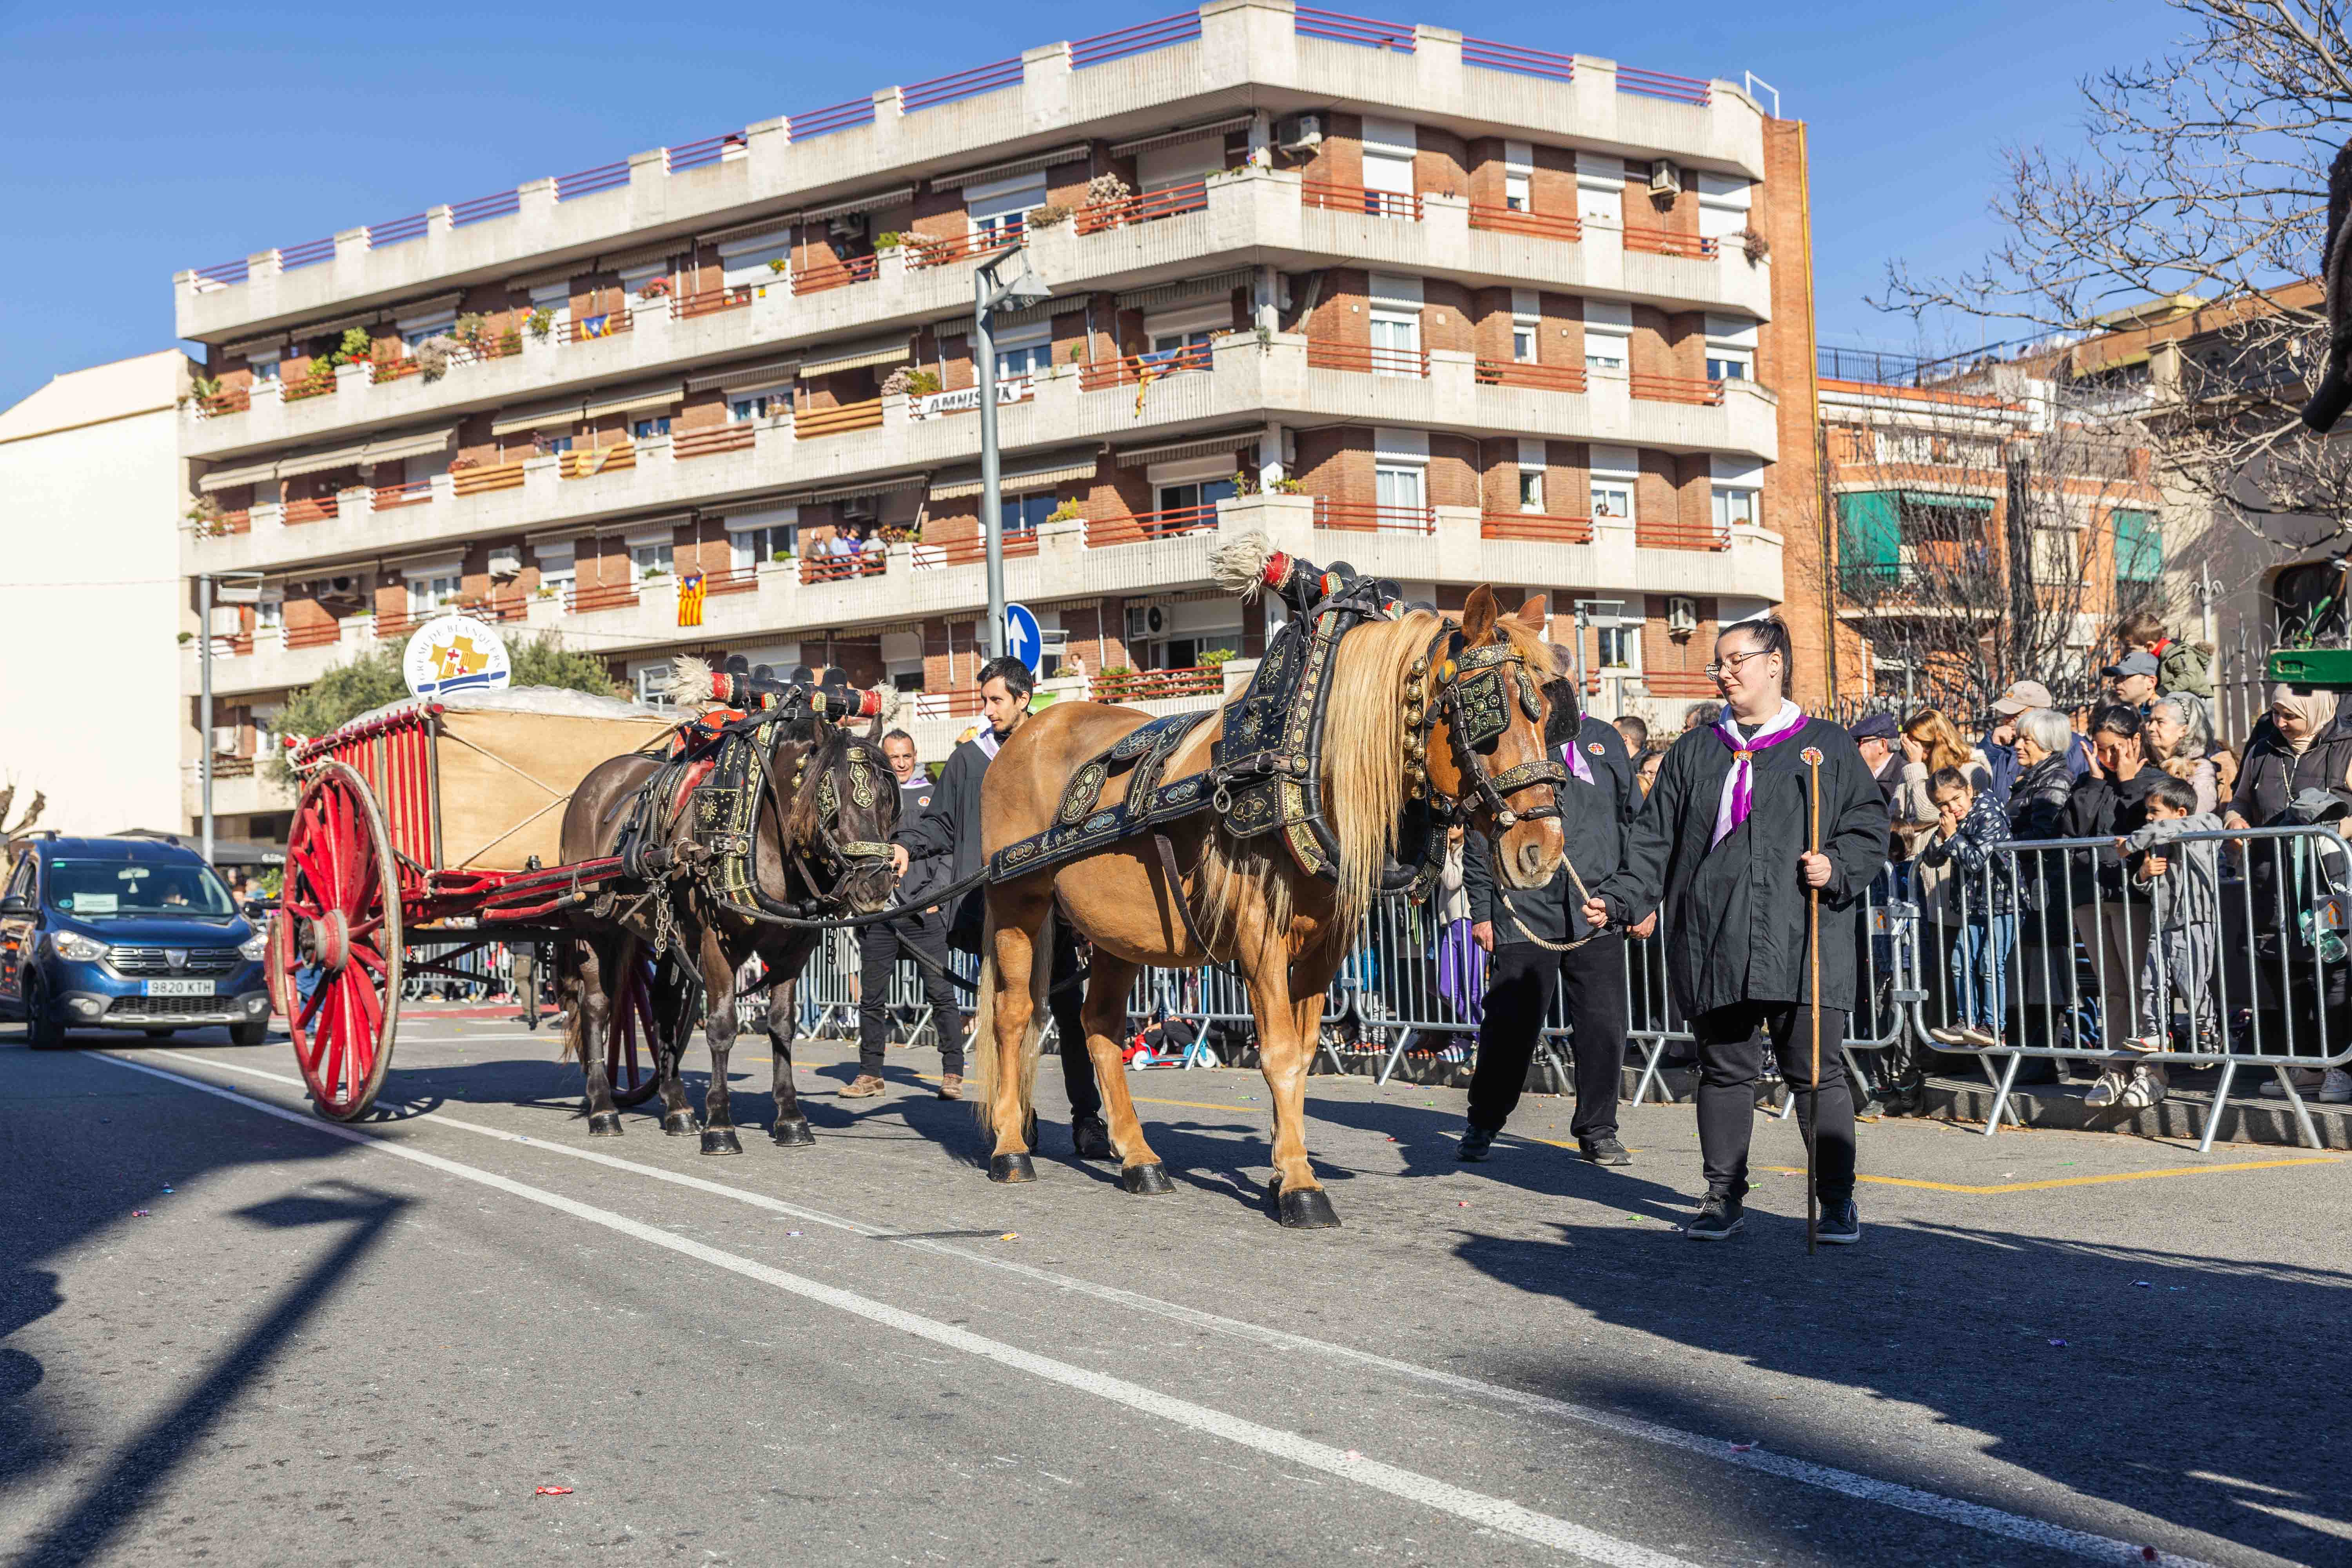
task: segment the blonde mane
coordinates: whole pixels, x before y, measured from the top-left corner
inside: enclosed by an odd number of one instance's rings
[[[1327,823],[1339,849],[1339,870],[1333,911],[1322,940],[1342,949],[1353,940],[1376,897],[1381,874],[1397,848],[1398,816],[1405,797],[1404,693],[1407,672],[1442,628],[1440,616],[1415,610],[1395,621],[1366,623],[1341,638],[1328,694],[1322,782]],[[1212,837],[1203,880],[1204,933],[1222,951],[1231,940],[1235,910],[1244,903],[1262,904],[1275,931],[1287,931],[1292,918],[1292,878],[1301,876],[1275,835],[1240,841],[1219,828]],[[1537,668],[1549,669],[1549,649],[1531,632],[1506,615],[1496,626]],[[1423,678],[1424,699],[1433,678]]]

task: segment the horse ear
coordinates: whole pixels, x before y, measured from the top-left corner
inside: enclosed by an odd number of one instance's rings
[[[1498,616],[1498,607],[1491,586],[1482,584],[1472,590],[1467,598],[1461,624],[1466,645],[1476,646],[1485,643],[1493,634]]]
[[[1538,593],[1530,595],[1524,600],[1514,616],[1530,633],[1542,633],[1549,624],[1548,595]]]

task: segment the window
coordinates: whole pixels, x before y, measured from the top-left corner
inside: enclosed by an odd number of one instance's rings
[[[554,455],[567,453],[572,450],[574,437],[570,434],[553,435],[542,431],[534,433],[533,450],[535,455]]]
[[[1538,360],[1538,326],[1528,322],[1514,322],[1512,335],[1513,357],[1517,363],[1532,363]]]
[[[1161,334],[1154,337],[1149,358],[1162,363],[1184,355],[1180,370],[1208,369],[1210,363],[1209,345],[1212,334],[1207,330]]]
[[[782,524],[735,531],[730,534],[732,567],[740,571],[779,561],[797,552],[797,528],[795,524]]]
[[[1756,491],[1717,486],[1712,490],[1714,523],[1717,531],[1726,531],[1736,525],[1753,525],[1757,522]]]
[[[1640,670],[1640,627],[1635,625],[1603,625],[1596,628],[1599,668],[1604,670],[1631,672]]]
[[[264,598],[257,603],[255,610],[255,626],[257,632],[272,634],[283,632],[283,602],[279,599]]]
[[[1516,173],[1506,173],[1505,205],[1508,210],[1519,212],[1531,211],[1531,181],[1528,174]]]
[[[1716,381],[1742,380],[1750,379],[1752,367],[1750,361],[1744,357],[1717,358],[1711,353],[1706,362],[1706,377]]]
[[[1001,507],[1001,528],[1005,538],[1010,539],[1018,535],[1034,535],[1038,525],[1048,519],[1058,504],[1051,491],[1003,499]]]
[[[632,584],[640,584],[649,579],[669,575],[673,565],[673,544],[667,541],[646,543],[632,543],[629,549]]]
[[[1513,140],[1504,143],[1505,205],[1510,211],[1526,212],[1532,210],[1531,184],[1534,168],[1532,143]]]
[[[454,605],[458,598],[461,587],[461,577],[455,572],[411,577],[407,580],[408,601],[411,617]]]
[[[451,336],[454,319],[419,326],[402,326],[400,332],[400,340],[408,353],[412,355],[422,343],[435,338]]]
[[[1000,384],[1026,377],[1049,367],[1052,358],[1050,322],[1039,322],[1007,330],[995,337],[996,375]]]
[[[656,706],[668,706],[672,701],[667,692],[668,668],[666,665],[656,664],[638,668],[633,673],[633,681],[637,700],[642,703]]]
[[[1517,473],[1517,492],[1519,508],[1523,512],[1540,513],[1544,510],[1544,475],[1541,469],[1522,468]]]
[[[539,565],[541,588],[551,594],[569,596],[576,583],[576,563],[572,546],[568,542],[560,548],[543,547],[535,552]]]
[[[1001,180],[965,186],[964,193],[972,230],[1000,243],[1016,243],[1023,236],[1027,213],[1046,203],[1046,174],[1041,170]]]
[[[257,384],[278,382],[279,376],[279,355],[274,351],[266,355],[257,354],[248,357],[248,362],[253,381]]]
[[[732,395],[729,403],[730,421],[738,423],[784,416],[792,411],[790,389],[776,388]]]
[[[2117,510],[2113,512],[2116,574],[2119,581],[2130,583],[2152,583],[2160,579],[2162,565],[2162,541],[2155,515],[2143,510]]]
[[[671,420],[669,416],[660,416],[635,420],[632,425],[632,434],[635,439],[643,440],[668,435],[670,431]]]
[[[1167,484],[1157,487],[1159,510],[1162,514],[1188,512],[1199,508],[1211,507],[1222,500],[1234,498],[1238,492],[1231,478],[1178,484]]]
[[[1374,308],[1370,323],[1373,374],[1380,374],[1418,376],[1421,345],[1419,313]]]
[[[1634,514],[1633,488],[1630,480],[1595,476],[1591,484],[1591,509],[1593,519],[1631,520]]]
[[[1375,469],[1377,504],[1384,512],[1418,514],[1425,510],[1424,474],[1422,468],[1381,465]]]

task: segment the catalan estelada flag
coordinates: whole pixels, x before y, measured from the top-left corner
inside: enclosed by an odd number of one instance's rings
[[[706,584],[705,574],[698,571],[685,575],[678,581],[677,626],[683,627],[698,627],[702,626]]]

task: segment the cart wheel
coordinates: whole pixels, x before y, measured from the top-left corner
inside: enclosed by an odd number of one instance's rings
[[[398,875],[382,814],[363,778],[341,763],[323,763],[303,791],[290,827],[281,902],[270,927],[268,973],[274,1004],[286,1019],[300,1069],[320,1113],[336,1121],[355,1121],[369,1110],[388,1068],[402,992],[402,927]],[[307,1003],[299,989],[305,968],[316,978]]]
[[[632,1108],[646,1101],[657,1089],[657,1029],[653,1004],[655,961],[645,956],[630,967],[608,1030],[605,1064],[612,1097],[616,1107]]]

